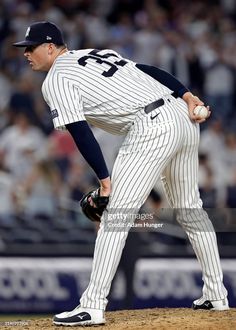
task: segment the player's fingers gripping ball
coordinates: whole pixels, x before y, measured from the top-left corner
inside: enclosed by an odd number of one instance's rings
[[[200,120],[208,118],[210,114],[209,107],[205,107],[204,105],[199,105],[195,107],[193,111],[194,115]]]
[[[92,191],[83,196],[83,197],[80,202],[80,205],[85,216],[92,221],[96,221],[100,222],[101,221],[101,217],[108,204],[109,200],[109,196],[100,196],[100,188],[96,190]]]

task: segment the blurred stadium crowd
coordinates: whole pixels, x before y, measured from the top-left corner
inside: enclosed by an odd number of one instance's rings
[[[212,115],[208,123],[202,125],[200,152],[200,169],[199,186],[205,208],[236,208],[236,83],[236,0],[195,1],[171,0],[46,0],[39,1],[2,0],[0,4],[0,176],[0,215],[1,223],[14,223],[15,218],[21,216],[28,219],[39,218],[51,219],[61,217],[75,219],[78,214],[78,201],[84,192],[97,185],[94,175],[80,155],[67,132],[61,132],[53,130],[50,114],[41,94],[41,83],[46,75],[32,72],[22,54],[22,50],[12,47],[12,43],[22,39],[28,26],[34,21],[49,20],[57,24],[63,29],[68,48],[72,49],[85,48],[110,48],[137,62],[155,65],[173,74],[195,93],[211,106]],[[111,169],[122,138],[114,137],[93,128],[107,160],[109,168]],[[159,189],[157,184],[157,193],[153,193],[150,198],[154,208],[161,205],[162,195],[157,195]]]

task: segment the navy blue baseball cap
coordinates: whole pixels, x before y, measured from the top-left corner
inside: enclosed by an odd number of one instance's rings
[[[43,22],[38,22],[34,23],[27,28],[25,36],[25,40],[18,42],[14,43],[13,46],[20,47],[24,47],[43,44],[44,43],[53,43],[57,45],[62,45],[65,43],[64,42],[61,30],[53,23],[46,21],[41,21]]]

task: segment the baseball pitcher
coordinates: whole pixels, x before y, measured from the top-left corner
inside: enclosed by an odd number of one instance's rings
[[[58,129],[67,129],[70,133],[84,158],[95,172],[100,182],[100,188],[84,196],[81,205],[86,215],[94,221],[101,221],[96,241],[91,278],[87,288],[80,299],[80,304],[73,311],[60,313],[53,318],[54,325],[93,325],[106,323],[104,313],[107,303],[107,298],[122,252],[129,230],[108,230],[107,223],[110,214],[114,223],[120,221],[120,217],[132,221],[131,214],[137,214],[158,179],[162,178],[168,200],[171,206],[176,209],[177,219],[187,234],[201,266],[204,283],[202,297],[193,302],[193,309],[224,310],[228,309],[227,292],[223,284],[223,277],[218,250],[216,236],[211,222],[203,209],[198,189],[198,160],[199,124],[209,118],[210,110],[207,106],[207,116],[193,110],[198,106],[203,106],[203,102],[171,75],[158,68],[136,63],[121,56],[115,51],[108,49],[101,50],[93,49],[68,50],[64,42],[60,29],[51,22],[37,22],[28,27],[24,40],[13,45],[17,47],[24,47],[24,54],[33,71],[46,71],[47,75],[42,86],[43,96],[50,108],[54,126]],[[110,178],[101,150],[89,127],[88,123],[114,134],[124,134],[125,139],[120,149]]]

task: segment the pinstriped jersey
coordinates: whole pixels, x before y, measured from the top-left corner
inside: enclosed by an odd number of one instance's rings
[[[50,108],[55,128],[62,129],[68,124],[73,122],[86,120],[91,124],[113,134],[123,134],[127,132],[132,124],[136,113],[144,106],[154,101],[171,92],[171,90],[151,77],[144,73],[135,66],[135,62],[122,58],[119,54],[114,51],[109,49],[104,50],[88,49],[83,50],[69,51],[56,58],[46,77],[42,86],[42,90],[43,96]]]

